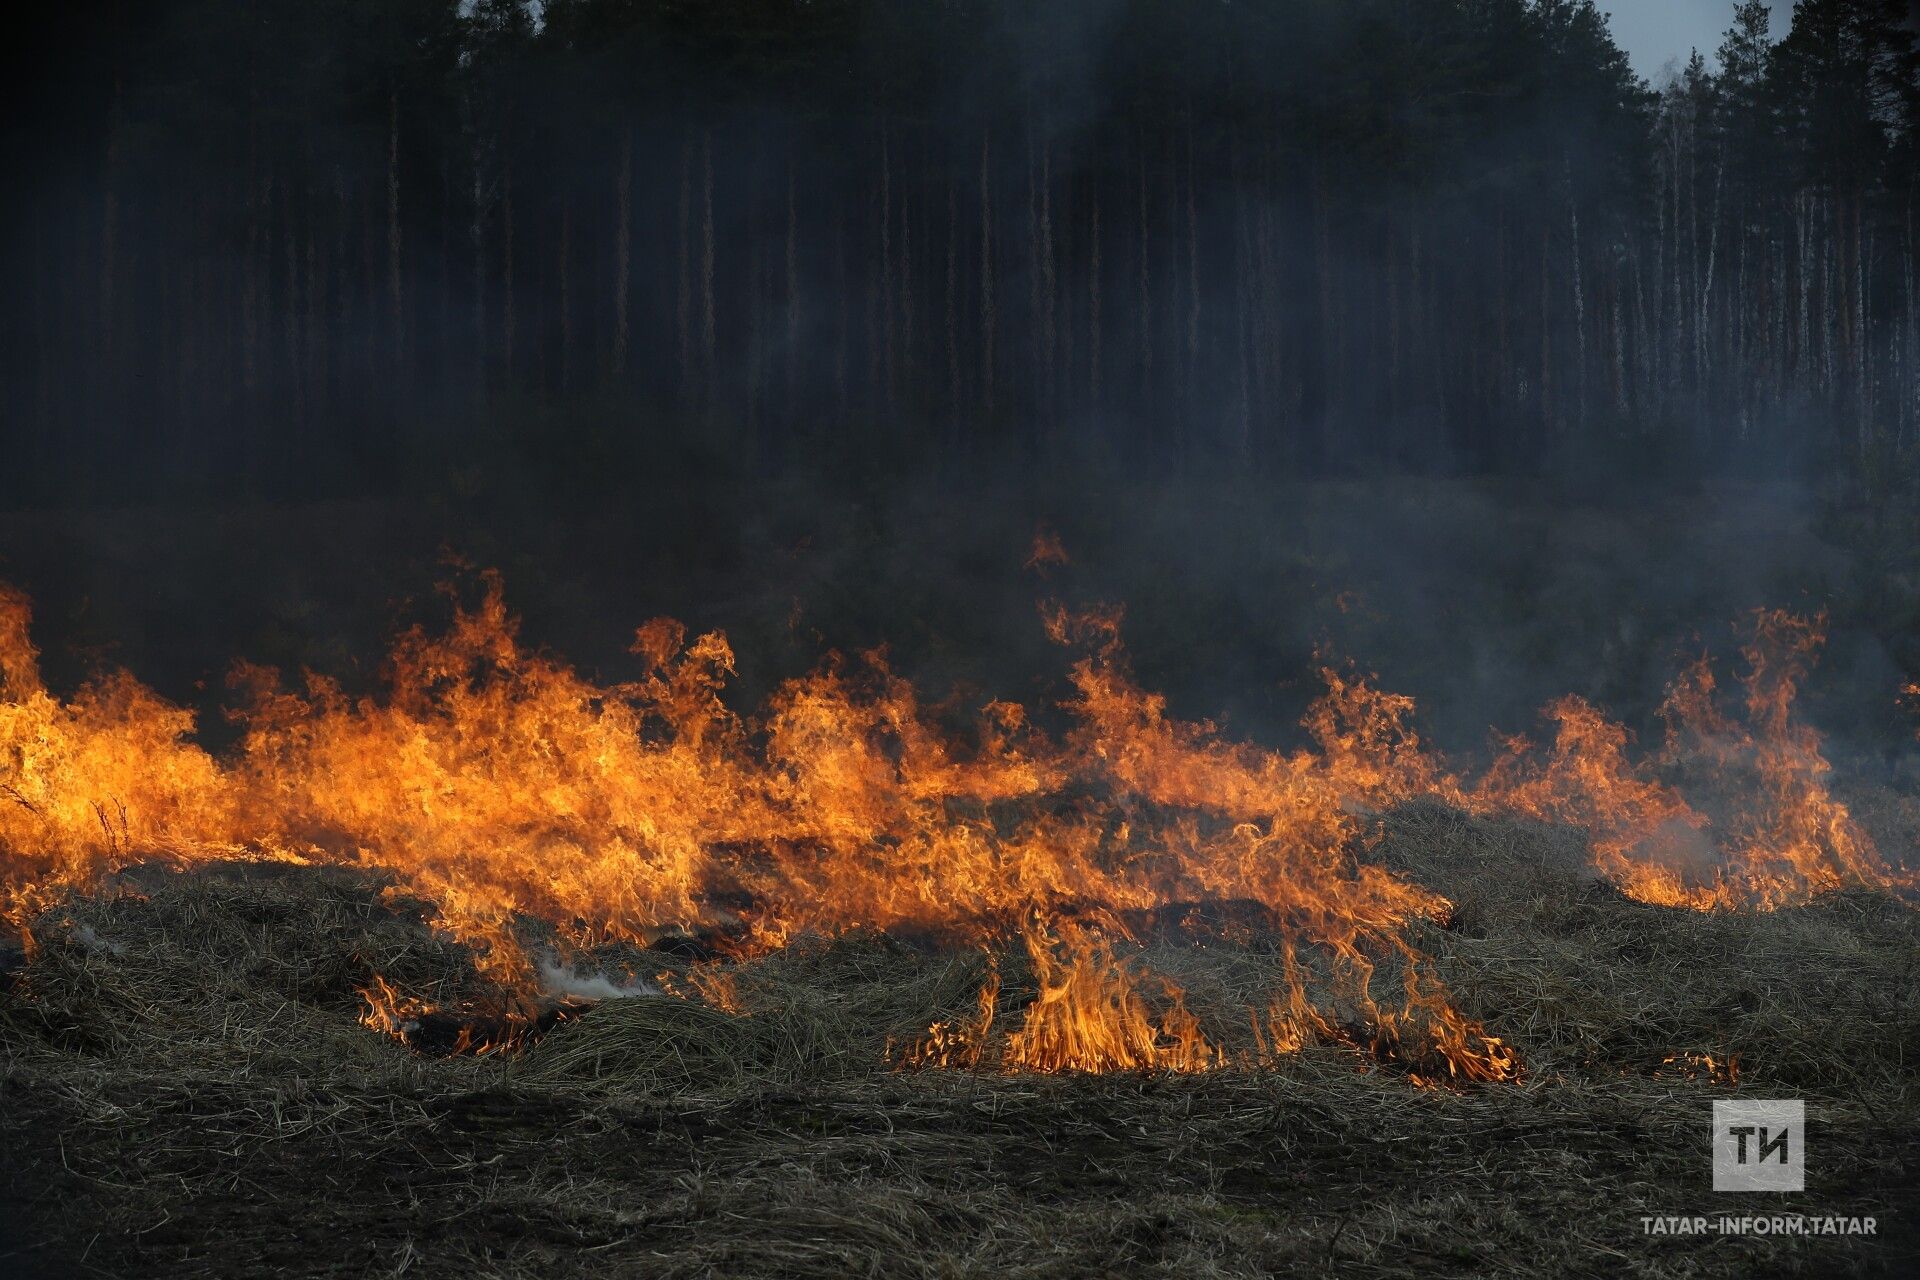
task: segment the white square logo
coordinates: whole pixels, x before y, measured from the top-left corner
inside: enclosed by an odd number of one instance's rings
[[[1804,1101],[1797,1100],[1720,1100],[1713,1102],[1713,1190],[1718,1191],[1803,1191],[1805,1183],[1805,1150]]]

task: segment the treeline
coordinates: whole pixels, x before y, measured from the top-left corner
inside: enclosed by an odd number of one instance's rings
[[[1156,466],[1220,460],[1294,474],[1379,469],[1515,471],[1617,464],[1766,469],[1900,464],[1920,429],[1920,309],[1914,297],[1920,67],[1900,0],[1802,0],[1784,42],[1769,33],[1765,3],[1739,4],[1716,72],[1699,58],[1659,94],[1636,78],[1588,0],[1027,0],[199,0],[75,11],[13,143],[4,311],[11,496],[28,501],[237,486],[268,494],[358,490],[505,455],[567,475],[631,479],[671,450],[701,449],[759,466],[877,451],[1091,450]]]

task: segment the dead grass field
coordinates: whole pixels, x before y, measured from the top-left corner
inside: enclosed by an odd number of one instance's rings
[[[465,951],[435,935],[371,873],[242,865],[128,872],[116,890],[51,909],[0,981],[0,1213],[11,1218],[0,1271],[47,1275],[878,1276],[1608,1275],[1909,1274],[1920,1256],[1920,912],[1879,893],[1850,892],[1775,913],[1706,915],[1633,903],[1590,875],[1579,834],[1419,805],[1386,815],[1366,852],[1453,899],[1454,918],[1420,933],[1462,1009],[1521,1050],[1527,1073],[1519,1084],[1432,1090],[1339,1048],[1310,1048],[1269,1069],[1182,1075],[1043,1076],[887,1068],[886,1046],[971,1002],[982,961],[877,937],[802,942],[734,970],[740,1015],[670,995],[607,1000],[514,1055],[445,1058],[414,1051],[359,1024],[373,974],[451,1003],[482,992]],[[1714,1194],[1707,1160],[1710,1100],[1726,1096],[1806,1098],[1810,1133],[1805,1194]],[[1239,947],[1150,944],[1153,966],[1178,977],[1201,1020],[1225,1016],[1275,963],[1255,937]],[[1649,1238],[1642,1215],[1796,1213],[1876,1216],[1874,1239]],[[1738,1055],[1737,1085],[1688,1064],[1695,1054]],[[1006,958],[1003,1010],[1022,998],[1017,960]],[[645,958],[670,976],[689,962],[665,951]]]

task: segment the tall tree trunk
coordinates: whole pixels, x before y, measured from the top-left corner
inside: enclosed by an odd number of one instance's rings
[[[1810,283],[1808,265],[1810,197],[1803,194],[1795,200],[1795,271],[1798,301],[1797,312],[1797,340],[1795,344],[1796,388],[1804,389],[1811,374],[1810,351],[1811,344],[1810,299]]]
[[[760,439],[760,422],[761,380],[764,350],[763,283],[765,248],[763,239],[750,224],[748,237],[747,292],[745,309],[747,313],[747,350],[745,364],[745,389],[746,397],[745,428],[749,445],[757,445]]]
[[[1027,389],[1030,428],[1037,432],[1040,426],[1039,406],[1044,403],[1044,383],[1046,364],[1040,349],[1043,342],[1044,272],[1041,264],[1038,163],[1032,119],[1028,118],[1025,134],[1025,148],[1027,191],[1027,234],[1025,264],[1029,288],[1029,302],[1026,333],[1026,368],[1030,376]]]
[[[1400,429],[1402,367],[1402,270],[1401,237],[1397,230],[1394,204],[1389,204],[1383,214],[1386,224],[1384,230],[1384,254],[1386,262],[1385,319],[1387,330],[1387,353],[1384,382],[1387,406],[1386,427],[1390,436],[1397,434]]]
[[[509,159],[502,169],[502,372],[509,386],[513,385],[515,374],[516,338],[515,239],[512,166]]]
[[[270,196],[271,176],[261,177],[257,186],[250,175],[247,184],[247,231],[243,267],[242,312],[242,360],[243,382],[249,413],[258,383],[258,363],[257,356],[262,296],[260,277],[261,240],[266,204]]]
[[[1057,401],[1067,400],[1078,391],[1074,376],[1076,356],[1076,332],[1080,309],[1076,272],[1077,231],[1081,228],[1075,200],[1076,188],[1069,168],[1068,176],[1062,178],[1058,204],[1062,212],[1055,222],[1057,231],[1052,251],[1055,287],[1052,306],[1058,326],[1055,393]]]
[[[983,131],[980,166],[981,216],[981,260],[980,264],[982,341],[981,346],[982,381],[982,404],[986,416],[991,422],[995,411],[995,341],[996,319],[994,294],[993,215],[990,166],[990,135]]]
[[[1611,307],[1612,353],[1611,365],[1613,404],[1618,418],[1624,422],[1629,410],[1625,357],[1626,333],[1624,328],[1621,296],[1625,286],[1616,276],[1611,283],[1609,298]]]
[[[880,134],[879,251],[881,277],[879,289],[882,322],[880,379],[883,405],[889,415],[893,414],[896,376],[896,278],[893,251],[891,142],[886,120],[882,118]]]
[[[1550,228],[1543,228],[1541,239],[1540,274],[1541,293],[1540,300],[1540,327],[1541,343],[1540,366],[1540,412],[1543,446],[1554,443],[1555,427],[1554,391],[1552,357]]]
[[[1150,216],[1145,137],[1141,133],[1136,147],[1138,178],[1138,299],[1140,383],[1141,403],[1151,411],[1153,404],[1154,389],[1153,374],[1153,327]]]
[[[100,238],[98,343],[101,354],[100,369],[103,373],[115,368],[110,359],[114,349],[116,302],[116,278],[119,220],[119,163],[121,144],[121,82],[116,75],[112,103],[109,109],[108,137],[104,167]]]
[[[326,274],[321,264],[318,243],[321,238],[315,222],[316,193],[312,189],[313,164],[310,156],[307,168],[309,176],[306,203],[305,237],[306,307],[303,359],[305,370],[302,381],[306,391],[306,412],[314,419],[326,410],[324,378],[324,319],[326,307],[322,294]]]
[[[1331,256],[1329,242],[1329,199],[1323,165],[1316,163],[1312,190],[1313,208],[1312,212],[1317,300],[1317,326],[1319,353],[1317,376],[1318,394],[1313,409],[1317,416],[1314,453],[1316,461],[1324,461],[1338,394],[1334,384],[1339,358],[1339,337],[1335,331]]]
[[[958,244],[959,240],[957,183],[950,172],[947,181],[947,226],[945,276],[945,335],[948,381],[947,409],[949,430],[957,423],[962,406],[962,385],[959,341],[958,268]]]
[[[343,357],[350,349],[348,337],[344,334],[340,319],[348,310],[352,296],[352,284],[349,275],[351,259],[349,249],[350,208],[343,169],[337,164],[333,168],[334,212],[329,297],[334,303],[322,337],[328,347],[323,356],[325,399],[330,406],[337,405],[343,400],[341,369],[347,363]],[[210,274],[202,296],[211,296],[213,287]],[[210,333],[204,350],[213,351],[213,341]]]
[[[714,182],[712,134],[708,130],[703,136],[703,197],[702,310],[702,355],[705,378],[706,413],[711,421],[718,410],[718,374],[715,278],[716,240],[714,217]]]
[[[1576,425],[1584,430],[1586,418],[1587,379],[1586,358],[1586,320],[1579,229],[1578,209],[1572,197],[1569,177],[1569,213],[1570,239],[1569,260],[1576,335],[1575,360]]]
[[[1832,199],[1824,201],[1823,223],[1825,232],[1820,286],[1822,327],[1823,391],[1831,398],[1835,392],[1836,349],[1839,341],[1840,318],[1845,309],[1835,304],[1835,297],[1841,277],[1836,248],[1839,227]]]
[[[689,136],[683,139],[679,182],[677,256],[676,329],[678,343],[679,392],[683,407],[691,402],[694,386],[693,367],[691,255],[691,192],[692,142]]]
[[[178,362],[174,383],[174,398],[181,421],[186,424],[201,416],[200,406],[197,399],[200,352],[204,331],[200,316],[206,309],[200,292],[206,266],[190,259],[182,264],[177,325],[179,332]],[[196,191],[186,202],[188,226],[200,225],[201,196]],[[183,426],[180,452],[184,454],[190,447],[191,427]],[[43,322],[47,300],[42,292],[36,299],[36,309],[41,312]],[[43,283],[43,276],[37,276],[36,283]]]
[[[1056,313],[1057,285],[1052,209],[1051,138],[1042,137],[1039,178],[1040,192],[1038,240],[1040,274],[1042,339],[1042,391],[1044,411],[1035,421],[1047,423],[1055,407],[1059,331]]]
[[[1088,294],[1088,399],[1090,407],[1099,408],[1103,398],[1101,359],[1103,332],[1102,301],[1103,264],[1102,260],[1100,183],[1097,177],[1092,185],[1089,239]]]
[[[1198,373],[1199,337],[1202,314],[1202,287],[1199,263],[1199,245],[1195,175],[1195,143],[1190,109],[1186,133],[1187,151],[1186,179],[1187,265],[1189,296],[1186,338],[1186,417],[1191,419],[1196,411],[1196,385]]]
[[[897,378],[889,386],[905,385],[909,388],[916,386],[914,356],[916,305],[914,286],[914,250],[912,185],[903,182],[899,197],[898,269],[896,273],[899,292],[900,339]]]
[[[1731,367],[1729,372],[1735,381],[1734,398],[1738,419],[1738,431],[1742,447],[1746,442],[1753,380],[1749,366],[1750,316],[1755,288],[1749,280],[1748,264],[1750,211],[1743,204],[1737,222],[1738,240],[1732,302],[1728,308],[1729,330],[1727,337]]]
[[[1724,146],[1715,164],[1714,194],[1710,221],[1707,254],[1697,310],[1696,341],[1696,384],[1703,394],[1710,394],[1713,371],[1711,337],[1714,328],[1711,317],[1712,294],[1717,262],[1721,204],[1725,164]],[[1704,435],[1712,429],[1703,411],[1700,429]]]
[[[841,423],[845,424],[851,408],[849,369],[851,357],[851,332],[848,281],[847,238],[848,211],[843,207],[836,205],[831,223],[834,241],[835,350],[834,377],[837,410]]]
[[[571,391],[574,353],[573,310],[571,296],[571,249],[573,210],[571,192],[562,196],[561,225],[557,249],[558,303],[560,318],[559,387],[563,394]]]
[[[484,169],[480,129],[474,128],[470,145],[471,178],[472,182],[469,234],[472,259],[473,354],[472,363],[478,380],[484,382],[487,366],[487,350],[491,340],[487,322],[486,253],[484,227],[486,202],[484,196]]]
[[[1872,234],[1863,227],[1861,208],[1864,196],[1857,192],[1853,204],[1854,215],[1853,222],[1854,275],[1853,284],[1854,304],[1853,347],[1854,353],[1855,397],[1864,447],[1868,446],[1876,429],[1875,408],[1868,372],[1868,362],[1871,339],[1866,301],[1867,264],[1872,255]]]
[[[800,281],[798,259],[798,222],[796,196],[795,161],[793,150],[789,145],[788,155],[786,193],[785,276],[785,354],[786,411],[790,420],[797,412],[800,324]]]
[[[398,101],[397,89],[391,89],[389,97],[389,134],[387,178],[387,249],[392,335],[395,363],[403,365],[406,340],[402,278],[402,237],[400,217],[400,197]]]
[[[1920,424],[1915,423],[1915,415],[1920,412],[1920,292],[1916,279],[1916,246],[1913,198],[1910,190],[1906,207],[1903,270],[1905,301],[1902,376],[1899,380],[1903,445],[1912,443],[1914,435],[1920,434]]]
[[[1253,245],[1246,205],[1247,178],[1243,171],[1239,138],[1236,130],[1232,144],[1232,179],[1234,192],[1236,353],[1239,383],[1232,447],[1233,456],[1243,464],[1249,461],[1253,404],[1253,369],[1251,305],[1256,282]]]
[[[291,391],[291,411],[295,423],[304,423],[306,391],[302,355],[300,264],[297,230],[299,224],[294,212],[295,204],[289,179],[282,202],[281,226],[285,275],[287,283],[283,312],[283,361]]]
[[[616,380],[625,380],[630,327],[632,172],[633,132],[630,125],[622,131],[617,181],[616,243],[615,250],[615,327],[613,345],[613,372]]]

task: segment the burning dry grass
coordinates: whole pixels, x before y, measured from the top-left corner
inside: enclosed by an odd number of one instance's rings
[[[1016,1025],[1044,982],[1017,936],[985,955],[870,936],[811,938],[738,962],[626,946],[599,956],[622,970],[644,963],[680,994],[607,999],[511,1054],[425,1055],[363,1027],[363,988],[376,973],[443,1006],[485,1010],[490,986],[470,949],[436,934],[369,875],[333,869],[230,865],[129,873],[117,891],[58,902],[34,922],[32,954],[0,993],[0,1124],[10,1151],[37,1153],[18,1176],[49,1265],[115,1273],[776,1276],[1255,1275],[1292,1267],[1369,1275],[1607,1273],[1728,1275],[1898,1266],[1920,1177],[1920,916],[1880,892],[1855,890],[1774,912],[1702,913],[1633,902],[1591,875],[1577,832],[1424,805],[1393,810],[1371,828],[1373,857],[1455,902],[1452,918],[1419,937],[1464,1011],[1528,1053],[1524,1083],[1419,1090],[1401,1068],[1337,1043],[1200,1074],[1156,1070],[1098,1075],[890,1069],[886,1049],[936,1021],[968,1018],[991,972],[1004,1022]],[[1707,1191],[1707,1102],[1728,1096],[1805,1096],[1814,1125],[1808,1193],[1744,1200]],[[1141,943],[1146,963],[1177,978],[1193,1015],[1227,1043],[1226,1015],[1272,984],[1277,949],[1252,935],[1236,944]],[[1722,1211],[1876,1213],[1880,1240],[1649,1239],[1639,1215]]]
[[[678,931],[724,939],[734,954],[767,953],[800,934],[879,930],[980,945],[1018,928],[1038,974],[1039,996],[1004,1049],[1007,1064],[1039,1069],[1206,1068],[1224,1063],[1169,981],[1116,954],[1143,926],[1231,906],[1278,936],[1283,960],[1257,1014],[1282,1052],[1316,1037],[1343,1037],[1421,1062],[1435,1078],[1508,1079],[1517,1068],[1510,1051],[1461,1017],[1403,937],[1408,923],[1446,910],[1445,901],[1349,855],[1354,804],[1450,788],[1407,723],[1412,704],[1335,673],[1306,725],[1315,746],[1288,752],[1227,740],[1210,724],[1179,722],[1129,675],[1114,611],[1046,610],[1048,630],[1085,653],[1072,667],[1071,729],[1058,741],[1039,731],[1021,706],[987,703],[969,735],[948,734],[876,654],[851,671],[838,659],[783,687],[750,723],[718,696],[734,662],[727,641],[659,619],[640,628],[633,646],[647,674],[628,685],[599,686],[552,657],[523,650],[494,576],[474,609],[459,608],[444,636],[409,630],[394,643],[386,695],[355,700],[318,677],[298,696],[256,667],[237,671],[247,732],[234,760],[217,761],[186,739],[192,719],[119,674],[62,703],[41,685],[22,600],[0,598],[0,828],[0,915],[21,919],[62,890],[95,884],[143,850],[189,864],[223,856],[379,866],[434,904],[434,924],[470,945],[527,1014],[536,967],[514,929],[526,914],[549,922],[550,942],[568,954]],[[433,1002],[372,975],[368,1024],[397,1032],[426,1019]],[[983,990],[978,1003],[983,1033],[995,996]],[[1146,989],[1163,992],[1168,1008],[1149,1011]]]
[[[1790,714],[1822,625],[1779,612],[1755,616],[1739,719],[1724,713],[1704,659],[1670,690],[1666,748],[1648,760],[1627,753],[1628,732],[1576,698],[1554,704],[1557,738],[1543,755],[1520,740],[1470,789],[1422,746],[1409,701],[1333,668],[1303,724],[1311,744],[1289,751],[1229,739],[1208,722],[1182,722],[1134,679],[1119,638],[1119,610],[1042,607],[1049,635],[1074,650],[1064,734],[1049,736],[1020,705],[988,702],[967,732],[952,732],[875,653],[853,667],[832,656],[745,718],[720,697],[734,660],[726,638],[655,619],[635,634],[642,678],[607,686],[520,644],[496,575],[482,575],[480,598],[438,636],[416,627],[395,640],[383,694],[355,699],[318,676],[295,694],[264,668],[236,668],[244,736],[232,758],[219,761],[189,740],[193,718],[118,672],[60,701],[41,682],[24,599],[0,593],[0,917],[16,920],[147,855],[189,865],[226,857],[378,867],[430,904],[434,927],[469,945],[502,992],[490,1026],[376,970],[362,987],[367,1025],[417,1042],[447,1028],[460,1049],[504,1049],[537,1031],[537,965],[520,931],[532,915],[561,959],[683,931],[740,955],[765,955],[801,935],[878,931],[988,948],[1019,934],[1033,981],[1018,1027],[999,1017],[1001,973],[983,979],[970,1017],[922,1025],[900,1053],[914,1064],[1061,1070],[1243,1068],[1318,1042],[1358,1046],[1428,1082],[1512,1080],[1521,1068],[1513,1047],[1460,1013],[1412,934],[1452,910],[1447,898],[1353,852],[1360,812],[1425,798],[1582,826],[1597,866],[1637,899],[1705,910],[1791,904],[1840,887],[1909,885],[1830,791],[1819,737]],[[1267,940],[1275,962],[1237,1010],[1207,1022],[1166,968],[1148,963],[1137,944],[1170,925],[1197,941]],[[1696,808],[1671,777],[1703,766],[1709,806]]]
[[[1825,1170],[1794,1207],[1876,1214],[1897,1232],[1918,1116],[1920,925],[1894,892],[1911,885],[1831,790],[1820,740],[1789,713],[1819,628],[1783,614],[1756,618],[1737,707],[1725,708],[1703,663],[1673,686],[1666,745],[1644,753],[1592,706],[1565,699],[1544,753],[1519,745],[1471,785],[1422,747],[1408,702],[1335,670],[1294,751],[1234,741],[1134,683],[1111,612],[1046,611],[1048,629],[1077,652],[1057,734],[1001,702],[955,733],[875,656],[787,683],[751,718],[721,701],[730,648],[659,621],[638,632],[639,681],[604,686],[518,643],[495,581],[444,635],[404,634],[384,693],[354,700],[319,679],[299,695],[244,667],[243,741],[223,760],[190,742],[191,718],[119,675],[61,701],[41,685],[19,600],[0,597],[0,905],[25,931],[0,1000],[7,1137],[54,1150],[30,1184],[59,1253],[118,1271],[185,1269],[492,1274],[1254,1274],[1288,1265],[1390,1273],[1589,1270],[1600,1255],[1651,1271],[1835,1259],[1846,1246],[1732,1241],[1684,1259],[1637,1235],[1637,1216],[1691,1210],[1705,1196],[1705,1100],[1735,1088],[1806,1096]]]

